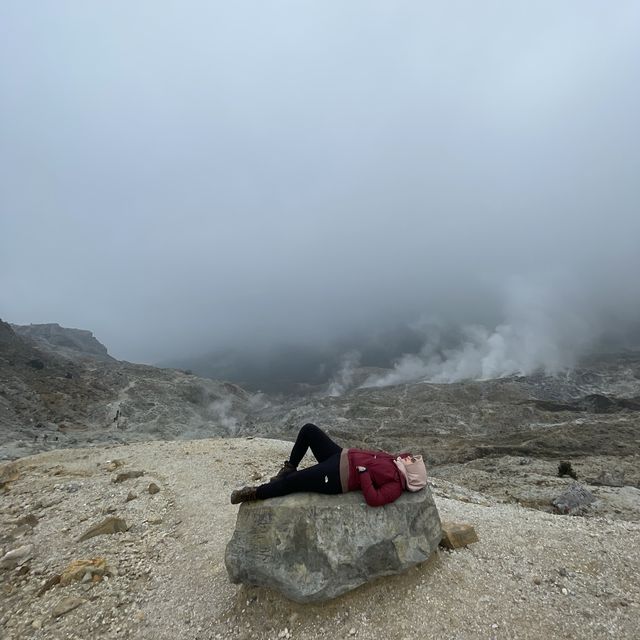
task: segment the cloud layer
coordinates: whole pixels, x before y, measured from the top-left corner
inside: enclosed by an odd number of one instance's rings
[[[150,362],[226,348],[263,350],[275,344],[331,345],[347,336],[375,336],[398,326],[428,325],[422,349],[401,360],[394,375],[450,379],[565,366],[605,335],[621,344],[636,330],[640,311],[640,181],[640,8],[636,2],[502,3],[455,2],[436,8],[422,2],[278,3],[107,3],[44,2],[35,7],[8,1],[0,9],[0,141],[0,316],[14,323],[54,322],[93,330],[116,357]]]

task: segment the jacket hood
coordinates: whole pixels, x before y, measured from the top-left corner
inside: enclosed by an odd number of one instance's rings
[[[412,492],[417,492],[426,486],[427,482],[427,474],[425,465],[421,455],[415,455],[413,464],[406,465],[401,461],[399,456],[394,461],[400,473],[405,489]]]

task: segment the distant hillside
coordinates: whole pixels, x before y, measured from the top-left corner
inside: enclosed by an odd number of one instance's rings
[[[42,348],[64,353],[68,351],[78,354],[90,355],[95,358],[114,360],[109,355],[106,347],[97,340],[91,331],[81,329],[65,328],[56,323],[47,323],[49,324],[11,325],[15,333],[23,337],[31,339]]]
[[[251,426],[250,412],[261,403],[235,384],[200,378],[182,371],[121,362],[110,357],[105,347],[96,340],[90,331],[63,328],[56,324],[14,327],[0,320],[0,460],[18,457],[52,447],[67,447],[99,442],[125,442],[135,440],[189,438],[217,435],[232,435]]]

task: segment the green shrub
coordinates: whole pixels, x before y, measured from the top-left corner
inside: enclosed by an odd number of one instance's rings
[[[573,469],[571,463],[567,461],[562,461],[558,466],[558,477],[568,476],[577,481],[577,475]]]

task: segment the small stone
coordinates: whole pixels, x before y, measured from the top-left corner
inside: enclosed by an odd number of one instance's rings
[[[43,595],[47,591],[60,582],[61,576],[60,574],[55,574],[43,582],[37,594],[39,596]]]
[[[26,524],[22,524],[9,532],[9,538],[16,539],[25,535],[32,532],[32,528]]]
[[[352,627],[349,631],[349,635],[351,636],[355,636],[356,635],[356,631],[355,627]]]
[[[33,547],[32,545],[25,545],[9,551],[0,559],[0,568],[5,569],[11,569],[23,564],[31,558]]]
[[[0,466],[0,488],[4,487],[5,485],[18,479],[20,476],[16,463],[8,463]]]
[[[542,582],[541,578],[537,577],[534,577],[533,582],[536,585],[540,585]]]
[[[75,581],[79,581],[86,583],[92,580],[93,576],[100,576],[109,572],[105,557],[98,557],[87,560],[75,560],[66,567],[60,577],[60,585],[65,586]]]
[[[38,524],[38,519],[34,514],[30,514],[20,518],[16,521],[16,525],[20,526],[21,525],[27,525],[32,528]]]
[[[561,590],[562,594],[564,595],[568,595],[568,591],[567,589],[563,587]]]
[[[85,600],[80,598],[74,597],[66,597],[59,601],[54,608],[52,612],[52,617],[59,617],[71,611],[79,606],[85,602]]]
[[[83,534],[77,541],[81,542],[93,537],[100,535],[113,534],[119,532],[126,532],[128,529],[126,522],[120,518],[114,516],[110,516],[100,523],[92,527]]]
[[[565,577],[568,575],[567,569],[563,567],[562,567],[558,569],[558,572],[560,576]]]
[[[161,491],[157,484],[151,482],[148,487],[148,493],[152,495],[157,493]]]
[[[42,621],[37,619],[34,619],[31,624],[32,628],[37,629],[41,629],[42,627]]]
[[[128,502],[133,500],[137,498],[138,496],[134,492],[130,491],[129,492],[126,497],[125,502]]]
[[[144,475],[144,471],[130,471],[118,473],[112,482],[119,483],[129,479],[132,479],[140,477]]]
[[[442,522],[442,538],[440,544],[449,549],[455,549],[466,546],[473,543],[478,542],[478,537],[473,526],[465,523],[447,522]]]

